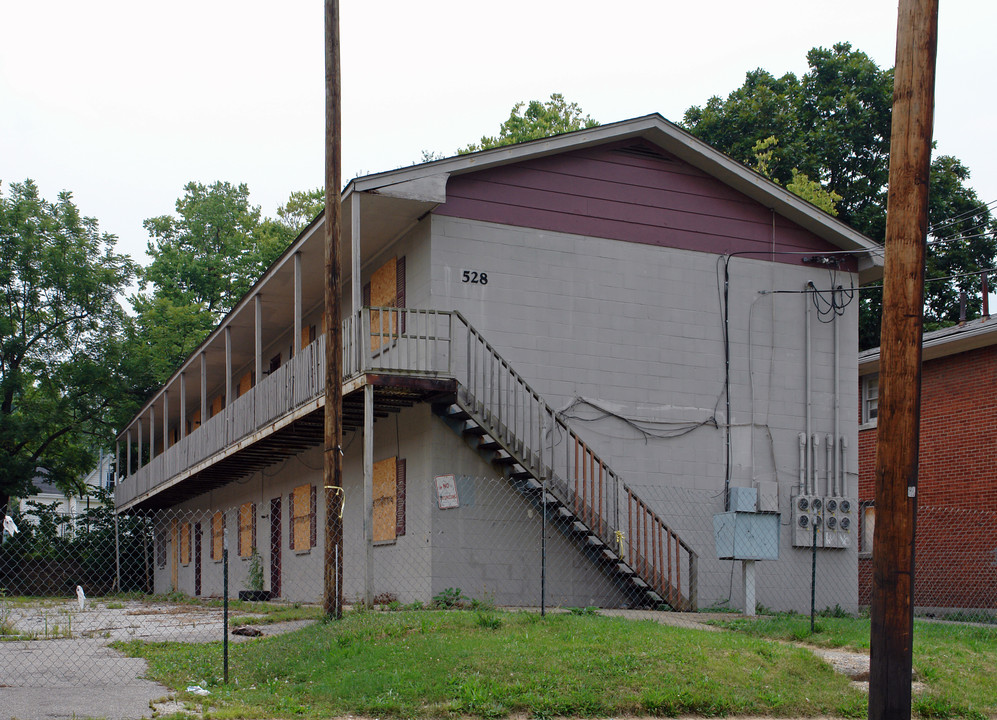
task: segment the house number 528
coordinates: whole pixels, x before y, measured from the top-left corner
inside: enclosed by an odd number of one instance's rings
[[[465,283],[479,284],[484,285],[488,284],[488,278],[487,273],[469,270],[462,270],[462,282]]]

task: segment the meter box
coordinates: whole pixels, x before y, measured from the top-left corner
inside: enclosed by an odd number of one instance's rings
[[[777,560],[779,556],[780,516],[776,514],[771,514],[748,512],[727,512],[713,515],[716,552],[719,559],[744,560]]]
[[[795,495],[792,500],[792,518],[793,546],[811,548],[814,544],[814,527],[817,528],[816,547],[824,547],[824,502],[822,497],[809,495]]]
[[[855,545],[857,525],[855,514],[856,503],[853,499],[837,497],[825,497],[823,500],[824,520],[823,535],[825,548],[848,548]]]

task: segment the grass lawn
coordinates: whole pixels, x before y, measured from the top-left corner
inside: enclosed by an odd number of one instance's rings
[[[912,699],[913,713],[926,718],[942,718],[961,717],[976,718],[997,717],[997,625],[980,626],[915,620],[913,651],[914,677],[927,685],[927,692]],[[750,636],[869,652],[870,620],[865,618],[818,617],[815,623],[815,632],[811,636],[809,615],[774,615],[755,619],[743,618],[717,624]]]
[[[116,647],[149,660],[149,677],[181,691],[191,684],[206,684],[212,694],[206,698],[187,698],[202,705],[209,718],[313,718],[355,714],[379,717],[504,716],[515,713],[540,718],[559,716],[602,717],[639,714],[669,716],[692,714],[707,716],[746,715],[863,717],[866,713],[866,697],[807,650],[740,633],[710,632],[587,614],[552,614],[458,611],[353,612],[339,622],[320,623],[292,633],[230,646],[230,684],[221,684],[221,645],[127,642]]]

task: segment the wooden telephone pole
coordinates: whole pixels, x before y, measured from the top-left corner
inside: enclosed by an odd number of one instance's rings
[[[893,103],[881,345],[881,363],[875,479],[876,522],[873,549],[873,588],[871,612],[871,664],[868,715],[870,720],[909,720],[911,709],[915,521],[917,502],[924,269],[933,114],[938,0],[900,0]]]
[[[325,270],[326,282],[324,299],[326,348],[324,450],[325,553],[324,574],[324,611],[327,617],[341,618],[343,603],[343,530],[341,511],[344,495],[342,476],[342,352],[340,243],[341,239],[341,95],[339,27],[339,0],[325,0],[326,139],[325,190]]]

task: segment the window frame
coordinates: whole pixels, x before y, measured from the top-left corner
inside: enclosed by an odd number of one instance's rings
[[[878,420],[879,378],[879,372],[860,376],[860,425],[864,427],[873,427],[877,425]]]

